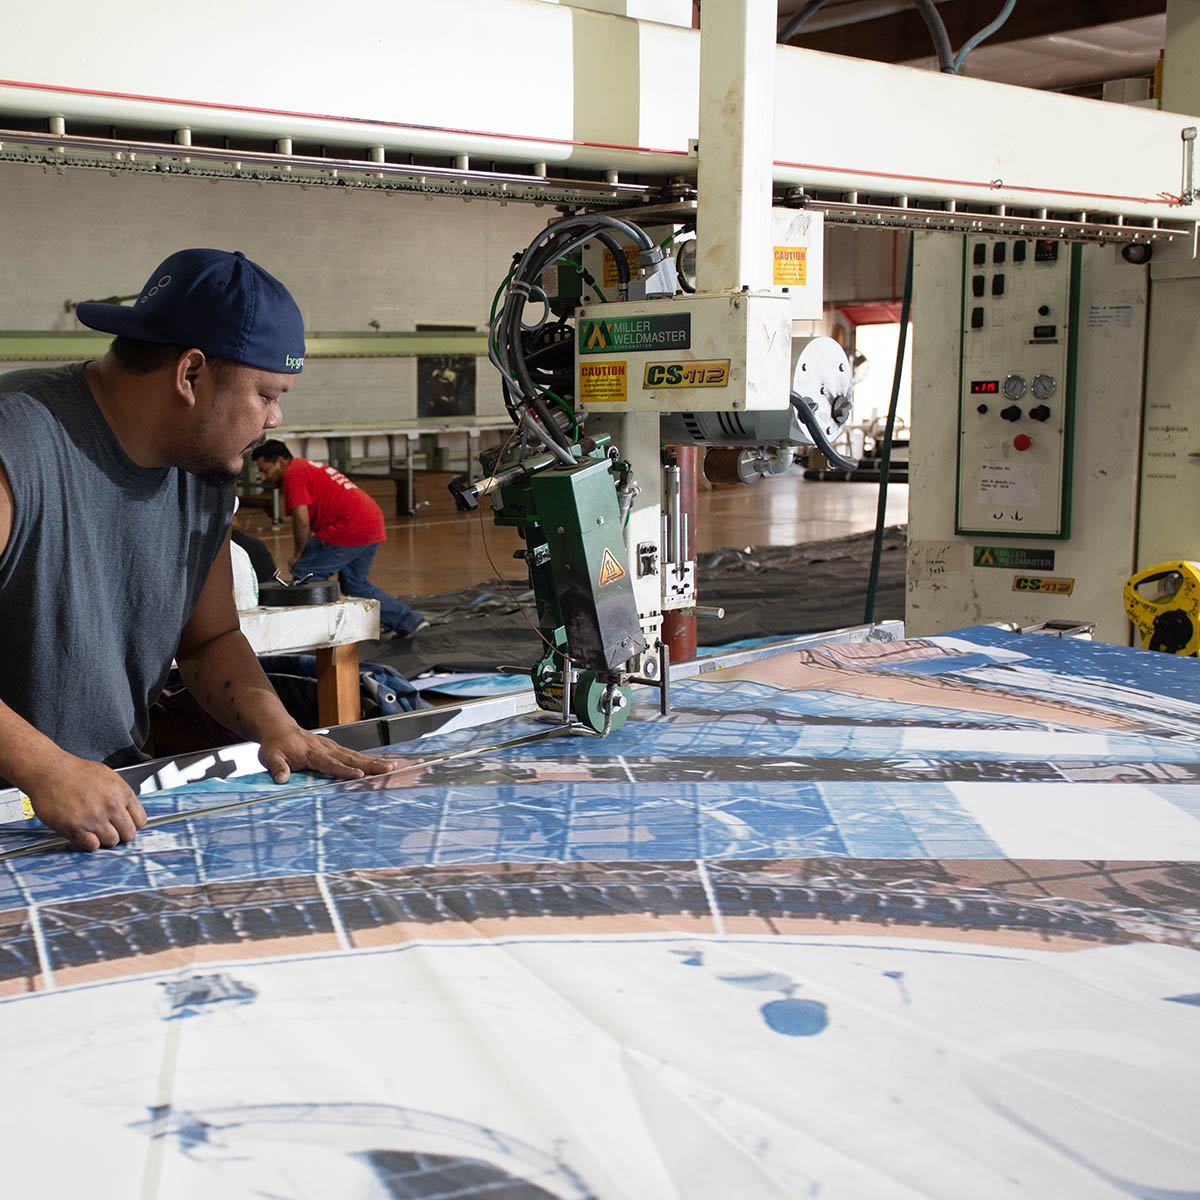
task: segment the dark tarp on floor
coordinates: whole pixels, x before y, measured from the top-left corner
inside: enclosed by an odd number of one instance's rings
[[[724,619],[700,618],[698,644],[715,645],[767,636],[815,633],[863,623],[873,537],[871,532],[796,546],[724,548],[700,556],[697,567],[701,605],[726,609]],[[401,597],[431,621],[431,627],[410,639],[361,643],[360,660],[387,664],[410,680],[429,670],[488,672],[500,665],[528,667],[540,656],[540,642],[518,610],[517,600],[530,620],[536,622],[535,604],[527,584],[510,584],[511,593],[500,580],[492,580],[460,591],[435,596]],[[906,526],[896,526],[885,530],[874,612],[874,620],[903,619],[905,606]]]

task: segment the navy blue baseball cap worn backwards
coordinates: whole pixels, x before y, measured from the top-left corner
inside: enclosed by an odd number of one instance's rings
[[[90,328],[142,341],[195,347],[210,355],[275,373],[297,374],[303,369],[305,353],[304,323],[299,308],[285,286],[261,267],[238,252],[209,249],[187,249],[176,252],[163,261],[149,279],[133,305],[81,302],[76,309],[79,320]]]

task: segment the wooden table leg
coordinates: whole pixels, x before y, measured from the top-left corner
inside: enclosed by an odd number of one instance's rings
[[[350,643],[316,650],[318,707],[318,717],[323,726],[330,726],[358,721],[362,717],[359,675],[359,660],[357,643]]]

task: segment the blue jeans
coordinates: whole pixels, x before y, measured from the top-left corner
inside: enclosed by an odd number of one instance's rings
[[[411,633],[423,619],[422,615],[370,582],[368,575],[378,544],[350,547],[333,545],[313,536],[308,541],[303,552],[292,568],[294,579],[309,575],[322,581],[336,574],[346,596],[377,599],[381,606],[381,624],[384,628],[403,633]]]

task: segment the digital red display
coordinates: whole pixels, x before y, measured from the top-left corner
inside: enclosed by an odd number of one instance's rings
[[[997,394],[999,391],[999,382],[996,380],[987,380],[985,381],[972,381],[970,385],[970,394]]]

